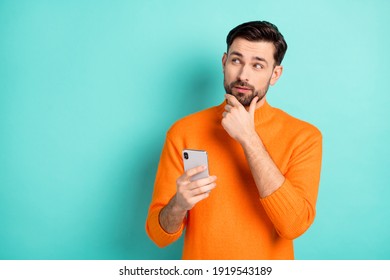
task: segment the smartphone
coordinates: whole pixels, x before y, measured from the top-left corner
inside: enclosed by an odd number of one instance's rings
[[[207,151],[202,150],[184,149],[182,153],[183,160],[184,164],[184,170],[186,171],[192,168],[203,165],[203,166],[207,166],[207,169],[191,177],[191,181],[195,181],[199,179],[205,178],[209,176],[208,167],[208,158]]]

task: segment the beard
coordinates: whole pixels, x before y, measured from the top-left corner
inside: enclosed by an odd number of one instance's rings
[[[235,96],[238,101],[245,107],[248,107],[257,95],[259,99],[256,101],[258,102],[263,99],[267,92],[269,87],[269,83],[268,81],[267,86],[262,89],[258,90],[256,90],[254,86],[251,85],[246,82],[239,80],[233,82],[229,84],[228,85],[225,79],[224,82],[224,86],[226,93]],[[233,93],[232,89],[237,86],[244,87],[250,89],[251,93],[249,94],[241,93],[239,92]]]

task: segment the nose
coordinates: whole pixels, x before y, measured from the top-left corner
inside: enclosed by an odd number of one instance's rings
[[[237,79],[243,81],[248,82],[249,80],[249,67],[245,66],[247,65],[242,65],[242,67],[241,67],[239,72],[238,73]]]

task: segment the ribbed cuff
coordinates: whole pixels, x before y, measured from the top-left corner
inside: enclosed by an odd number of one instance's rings
[[[268,216],[274,225],[275,228],[280,235],[288,239],[293,239],[297,237],[305,231],[310,226],[311,222],[306,211],[305,201],[295,190],[291,183],[286,179],[280,188],[270,195],[265,198],[260,199],[261,202]]]
[[[291,213],[296,211],[297,207],[301,202],[301,198],[297,194],[294,189],[291,183],[286,179],[280,188],[270,195],[264,198],[261,198],[260,200],[263,206],[272,220],[272,217],[277,218],[285,216],[291,216]]]
[[[185,223],[183,222],[179,230],[175,233],[167,233],[161,226],[159,222],[159,215],[162,208],[158,208],[160,209],[156,209],[151,213],[150,213],[147,224],[147,230],[148,234],[153,241],[160,247],[164,247],[172,243],[178,239],[179,239],[183,232]]]

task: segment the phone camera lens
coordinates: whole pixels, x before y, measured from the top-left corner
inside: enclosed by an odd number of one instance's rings
[[[188,153],[186,151],[184,154],[184,158],[187,159],[189,158]]]

